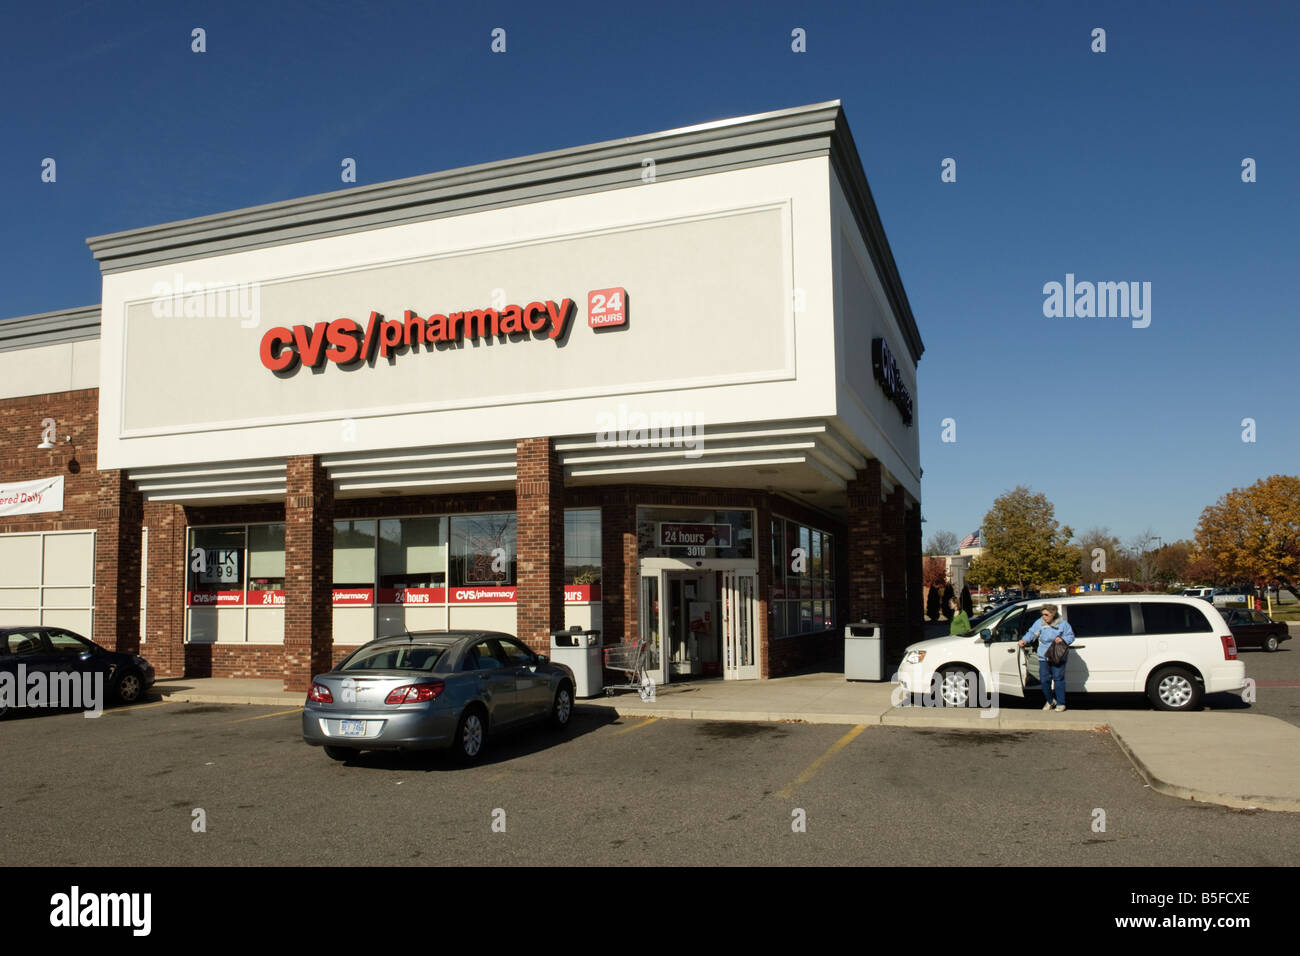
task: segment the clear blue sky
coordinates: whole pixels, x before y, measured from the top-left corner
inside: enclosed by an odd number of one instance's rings
[[[1148,527],[1167,541],[1191,534],[1201,509],[1227,490],[1271,473],[1300,471],[1295,394],[1297,278],[1300,273],[1300,90],[1300,6],[1287,4],[873,2],[869,4],[598,4],[122,3],[91,2],[9,7],[0,46],[0,200],[2,315],[12,316],[99,302],[99,274],[83,238],[338,188],[341,157],[356,157],[360,184],[834,98],[843,101],[924,339],[916,422],[921,438],[925,530],[973,531],[996,495],[1020,483],[1046,494],[1076,532],[1098,524],[1125,538]],[[1124,318],[1044,318],[1042,286],[1069,273],[1081,280],[1152,282],[1151,327],[1137,330]],[[488,51],[492,28],[507,29],[507,55]],[[206,29],[208,53],[190,53],[190,29]],[[57,159],[57,184],[40,182],[42,158]],[[1106,28],[1107,53],[1090,53],[1092,28]],[[939,181],[943,158],[957,159],[957,183]],[[791,53],[791,29],[807,30],[807,53]],[[1258,182],[1241,182],[1242,158],[1258,161]],[[956,419],[957,442],[941,442],[941,420]],[[1257,442],[1242,442],[1242,418],[1256,419]]]

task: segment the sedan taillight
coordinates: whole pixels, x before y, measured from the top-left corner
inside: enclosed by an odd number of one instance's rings
[[[394,705],[431,701],[435,699],[443,692],[445,685],[442,681],[430,682],[403,686],[396,688],[389,693],[385,700],[385,704]]]
[[[308,694],[308,700],[313,702],[324,703],[333,703],[333,699],[332,694],[328,687],[318,682],[314,682],[311,687]]]
[[[1223,646],[1224,656],[1225,660],[1237,660],[1237,649],[1234,637],[1230,634],[1227,635],[1221,635],[1221,641]]]

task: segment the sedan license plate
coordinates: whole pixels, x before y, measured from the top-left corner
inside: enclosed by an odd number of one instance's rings
[[[354,720],[341,720],[341,734],[344,736],[362,736],[364,733],[364,721]]]

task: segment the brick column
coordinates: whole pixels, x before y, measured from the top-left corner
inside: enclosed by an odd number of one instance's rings
[[[908,643],[914,643],[924,639],[922,567],[922,536],[921,507],[919,501],[914,503],[907,511],[905,519],[905,545],[907,577],[905,612],[907,627]]]
[[[332,484],[317,456],[295,456],[288,459],[285,510],[285,589],[286,593],[283,672],[284,690],[306,693],[313,675],[332,669],[332,646],[333,521],[334,501]]]
[[[184,510],[180,505],[164,502],[143,502],[143,525],[148,528],[147,577],[145,624],[147,642],[141,652],[154,667],[158,678],[177,678],[185,676],[185,602],[187,560],[187,523]]]
[[[629,590],[627,555],[624,546],[625,535],[634,527],[635,515],[629,504],[627,492],[619,492],[617,497],[607,497],[602,504],[601,517],[602,579],[602,609],[601,618],[602,642],[608,644],[619,643],[625,640],[626,629],[625,612],[629,604],[635,609],[638,597],[635,578],[631,581],[633,589]],[[630,570],[633,576],[638,572],[634,552]]]
[[[95,604],[93,630],[96,642],[109,649],[127,653],[139,653],[142,504],[140,493],[133,490],[125,474],[118,469],[98,472],[95,550]]]
[[[887,662],[897,660],[908,642],[908,621],[906,585],[907,567],[906,544],[905,490],[897,485],[882,505],[882,523],[884,552],[882,565],[885,581],[885,637]]]
[[[564,578],[564,488],[563,473],[553,438],[520,439],[517,443],[517,636],[538,653],[549,653],[549,633],[564,626],[563,582]]]
[[[848,485],[847,541],[848,597],[848,624],[865,620],[875,624],[885,624],[885,609],[882,594],[882,582],[884,555],[880,463],[872,458]]]

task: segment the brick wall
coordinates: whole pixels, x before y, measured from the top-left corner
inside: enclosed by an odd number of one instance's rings
[[[186,659],[184,637],[185,616],[186,530],[186,517],[183,507],[172,503],[147,501],[143,503],[143,523],[149,530],[148,538],[146,608],[145,614],[147,643],[141,651],[154,667],[158,678],[185,677]]]
[[[192,679],[205,678],[248,678],[283,679],[285,662],[285,650],[282,646],[262,645],[191,643],[184,647],[185,676]]]

